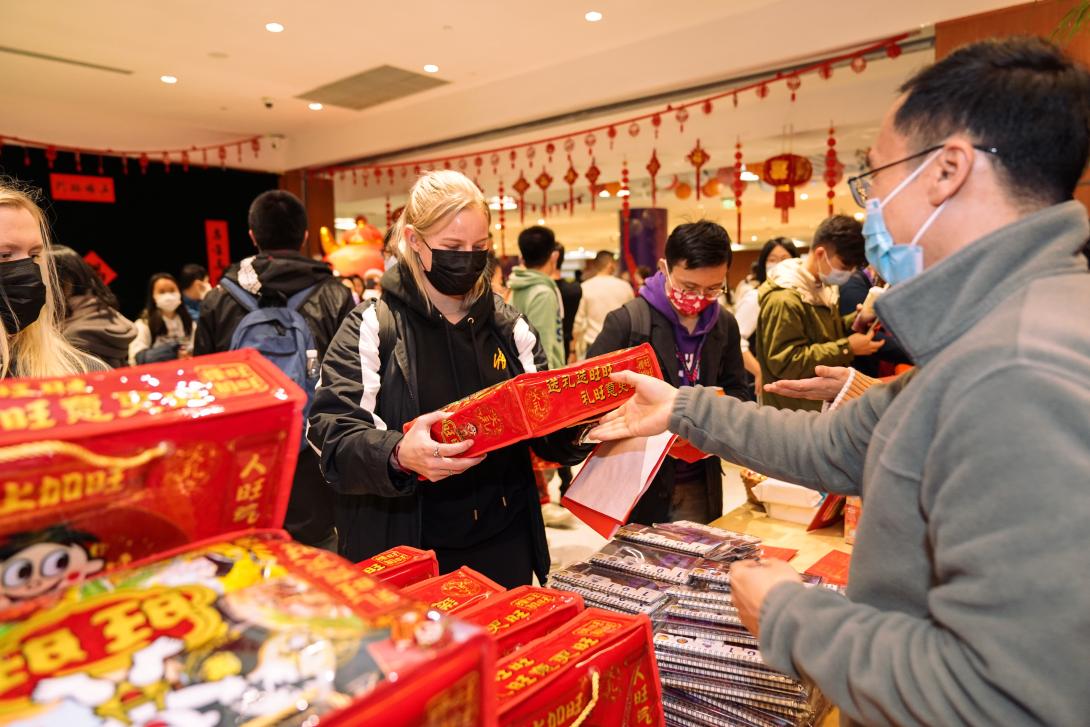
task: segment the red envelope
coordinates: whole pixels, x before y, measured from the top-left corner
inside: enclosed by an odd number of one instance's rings
[[[832,550],[804,572],[810,575],[818,576],[827,582],[845,587],[848,583],[851,554],[838,550]]]
[[[423,581],[403,589],[402,593],[406,596],[426,603],[436,610],[446,613],[454,613],[469,606],[474,605],[498,593],[503,593],[506,589],[473,569],[463,566],[456,571]]]
[[[363,572],[380,581],[396,587],[403,588],[439,575],[437,559],[434,551],[425,551],[407,546],[399,546],[378,554],[357,564]]]
[[[458,612],[458,619],[484,627],[496,642],[498,656],[502,657],[530,642],[549,634],[579,614],[584,608],[582,597],[573,593],[532,586],[521,586],[502,594],[498,594],[474,606]]]

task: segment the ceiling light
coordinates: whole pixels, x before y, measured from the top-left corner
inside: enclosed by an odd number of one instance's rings
[[[169,75],[162,75],[160,78],[161,81],[166,84],[176,84],[178,80],[175,76]]]
[[[603,189],[599,193],[599,197],[602,198],[608,198],[611,196],[608,190]]]
[[[747,170],[740,175],[740,180],[748,182],[755,182],[760,180],[760,177],[754,173]]]
[[[538,218],[537,223],[539,225],[543,225],[546,223],[545,222],[544,218]]]
[[[804,201],[808,200],[809,198],[809,194],[807,193],[801,193],[800,195],[800,199]]]
[[[308,108],[313,111],[319,111],[323,109],[323,104],[317,102],[313,102],[308,104]]]
[[[344,231],[356,229],[356,223],[353,217],[335,217],[334,224],[335,229]]]
[[[270,22],[265,25],[265,29],[269,32],[274,33],[278,33],[282,32],[286,29],[283,24],[276,22]]]
[[[507,211],[516,210],[518,209],[518,205],[513,197],[505,195],[503,198],[503,209]],[[497,196],[493,196],[488,201],[490,210],[500,210],[500,198]]]
[[[630,190],[624,189],[622,189],[618,191],[617,196],[620,197],[625,197],[630,196]]]
[[[494,225],[494,229],[496,230],[500,230],[502,226],[501,225],[500,223],[495,223]]]
[[[593,23],[601,21],[603,17],[602,13],[597,11],[588,11],[584,16],[587,21]]]
[[[439,67],[434,64],[427,64],[423,66],[423,70],[428,73],[439,73]]]
[[[758,236],[756,235],[752,235],[750,239],[751,239],[751,242],[757,242],[758,240]]]
[[[856,212],[854,215],[855,220],[860,221],[860,222],[864,220],[864,213],[860,212]]]

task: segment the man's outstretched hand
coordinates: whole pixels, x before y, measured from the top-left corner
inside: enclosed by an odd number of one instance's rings
[[[635,388],[635,394],[624,405],[606,415],[588,435],[591,439],[606,441],[661,434],[667,430],[669,418],[678,390],[668,383],[659,379],[628,371],[611,374],[611,380]]]
[[[847,367],[817,366],[815,370],[817,376],[812,378],[795,380],[782,380],[764,385],[764,391],[786,397],[823,401],[833,401],[837,396],[847,381],[851,370]]]

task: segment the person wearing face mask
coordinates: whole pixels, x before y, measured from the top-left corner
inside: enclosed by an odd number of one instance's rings
[[[837,215],[824,220],[815,232],[810,254],[806,259],[785,260],[777,264],[758,291],[759,311],[757,326],[757,358],[760,363],[762,383],[766,385],[784,379],[812,378],[816,366],[847,366],[855,357],[874,354],[883,344],[873,340],[873,333],[850,333],[854,313],[844,318],[839,311],[839,286],[849,280],[854,270],[864,263],[864,242],[859,222],[847,215]],[[820,409],[820,403],[783,397],[769,391],[762,391],[761,404],[784,409]]]
[[[589,434],[606,440],[670,430],[725,458],[801,485],[864,498],[846,598],[823,589],[807,589],[790,565],[769,561],[733,565],[730,576],[733,601],[770,667],[814,682],[850,723],[910,725],[1085,724],[1090,710],[1086,648],[1090,627],[1090,550],[1086,546],[1086,515],[1090,510],[1090,356],[1090,277],[1083,252],[1090,234],[1086,208],[1072,198],[1090,156],[1090,72],[1043,39],[1018,37],[967,45],[914,75],[884,118],[869,156],[870,171],[848,182],[858,204],[866,206],[866,258],[892,286],[876,303],[877,315],[913,360],[916,368],[827,414],[757,410],[699,389],[680,389],[637,374],[613,377],[637,388],[634,398]]]
[[[199,321],[200,311],[200,303],[212,288],[207,269],[197,264],[187,264],[181,268],[178,280],[182,295],[183,303],[189,313],[191,318],[195,323]]]
[[[727,395],[744,401],[750,398],[742,360],[738,327],[733,315],[716,302],[722,293],[732,254],[728,232],[716,223],[705,221],[679,225],[669,234],[658,272],[647,279],[638,297],[607,315],[600,334],[588,350],[588,356],[596,356],[650,341],[655,350],[665,379],[675,386],[720,386]],[[707,523],[722,515],[722,473],[719,458],[708,458],[693,464],[667,457],[651,485],[630,515],[630,522],[645,523],[685,520]]]
[[[755,285],[748,288],[738,297],[734,312],[739,328],[743,362],[752,382],[755,394],[761,391],[762,382],[760,364],[753,352],[759,312],[758,290],[766,281],[770,273],[783,261],[799,257],[799,252],[791,239],[778,237],[769,240],[765,243],[755,263],[753,275]]]
[[[356,562],[399,544],[434,549],[443,573],[468,565],[508,588],[547,578],[550,561],[530,458],[530,449],[544,459],[564,465],[578,464],[590,450],[574,444],[582,430],[572,428],[473,458],[460,457],[473,443],[441,444],[432,439],[431,427],[445,418],[441,407],[520,374],[548,369],[542,343],[524,316],[493,293],[487,273],[490,215],[486,201],[473,181],[453,170],[426,172],[415,182],[392,234],[399,262],[382,277],[383,297],[358,307],[341,326],[326,355],[310,415],[307,439],[320,456],[324,477],[341,496],[336,514],[341,554]],[[403,424],[416,421],[403,435]]]
[[[69,342],[80,350],[95,356],[112,368],[127,366],[129,348],[136,335],[135,325],[120,314],[118,299],[97,273],[78,252],[66,246],[54,245],[51,251],[57,271],[57,278],[63,292],[65,316],[62,326],[62,333]]]
[[[77,375],[109,369],[102,361],[75,348],[60,332],[64,309],[62,293],[58,286],[48,227],[43,213],[37,202],[38,194],[0,179],[0,378],[17,377],[55,377]]]
[[[514,267],[508,280],[508,286],[512,292],[511,304],[524,315],[540,336],[551,369],[566,365],[567,357],[565,349],[563,325],[564,309],[561,294],[553,275],[557,271],[560,252],[553,231],[543,226],[533,226],[520,231],[518,243],[523,266]]]
[[[135,322],[136,336],[129,347],[129,365],[138,365],[192,357],[192,344],[194,324],[182,302],[182,297],[176,279],[168,273],[156,273],[149,281],[147,300],[145,308]]]

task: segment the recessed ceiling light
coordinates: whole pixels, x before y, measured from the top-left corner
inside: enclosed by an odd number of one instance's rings
[[[286,27],[282,24],[277,22],[270,22],[265,25],[265,29],[269,32],[274,33],[279,33],[284,31]]]
[[[807,193],[801,193],[800,195],[800,199],[804,201],[808,200],[809,198],[809,194]]]
[[[599,197],[604,198],[608,198],[611,196],[609,191],[604,189],[599,192]]]
[[[308,108],[313,111],[319,111],[323,109],[323,104],[317,102],[313,102],[308,104]]]
[[[740,177],[742,181],[753,182],[760,181],[760,177],[756,174],[752,172],[747,170],[748,171],[743,171]]]
[[[497,223],[494,224],[494,229],[496,230],[500,230],[502,226],[501,225],[501,224],[497,222]]]
[[[176,84],[178,80],[177,77],[170,75],[162,75],[160,78],[161,81],[166,84]]]
[[[756,235],[752,235],[751,238],[751,242],[757,242],[758,240],[758,236]]]
[[[426,64],[423,68],[425,72],[432,73],[439,73],[439,67],[434,64]]]
[[[603,16],[601,12],[595,11],[588,11],[585,15],[586,21],[594,23],[602,20]]]
[[[539,225],[543,225],[546,223],[545,222],[544,218],[538,218],[537,223]]]
[[[620,197],[625,197],[630,196],[630,191],[626,189],[622,189],[618,191],[617,196]]]

